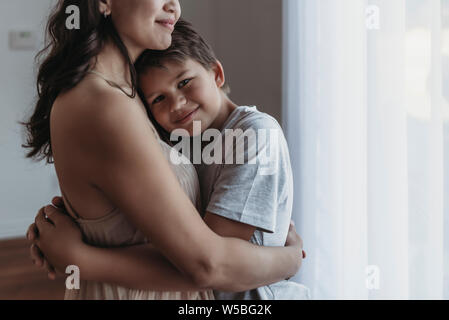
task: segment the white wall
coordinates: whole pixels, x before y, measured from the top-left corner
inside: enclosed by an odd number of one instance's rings
[[[281,123],[282,82],[282,0],[181,0],[184,18],[192,23],[200,33],[212,46],[219,59],[223,63],[228,82],[232,88],[231,99],[239,105],[257,105],[259,109],[272,115]]]
[[[0,233],[0,239],[24,236],[28,226],[33,220],[38,208],[48,203],[54,195],[58,194],[58,187],[53,168],[42,163],[37,164],[25,158],[25,153],[21,145],[24,140],[21,126],[16,123],[22,121],[32,108],[36,92],[35,85],[35,76],[34,57],[37,51],[13,51],[9,50],[8,34],[10,30],[35,30],[39,37],[39,42],[42,42],[44,26],[43,22],[49,11],[49,7],[53,0],[1,0],[0,5],[0,64],[1,68],[0,79]]]

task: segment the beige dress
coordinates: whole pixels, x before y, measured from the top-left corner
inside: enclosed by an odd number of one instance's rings
[[[112,284],[89,281],[81,281],[80,286],[80,290],[66,290],[65,295],[65,300],[180,300],[203,300],[214,299],[213,292],[209,290],[198,292],[158,292],[147,290],[143,290],[131,289]],[[87,242],[93,246],[108,247],[148,243],[146,236],[130,223],[124,214],[116,209],[104,217],[96,220],[87,220],[79,218],[75,218],[81,229]],[[169,161],[172,169],[180,183],[183,189],[194,204],[199,208],[200,200],[199,182],[195,168],[191,163],[187,164],[174,165]],[[153,128],[157,137],[162,150],[167,159],[169,159],[172,148],[161,140],[155,129]]]

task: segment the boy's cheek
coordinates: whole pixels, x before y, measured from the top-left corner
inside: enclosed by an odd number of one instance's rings
[[[167,121],[167,118],[157,113],[153,113],[153,114],[155,121],[167,131],[170,132],[174,129],[170,127],[172,126],[171,125],[169,121]]]

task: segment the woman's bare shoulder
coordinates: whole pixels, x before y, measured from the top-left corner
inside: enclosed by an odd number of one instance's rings
[[[122,124],[126,124],[127,120],[135,125],[143,124],[142,118],[147,118],[145,109],[138,97],[130,98],[118,89],[111,87],[101,79],[98,80],[90,78],[84,80],[72,89],[58,96],[53,105],[51,113],[51,124],[52,132],[61,134],[65,132],[71,135],[75,133],[80,134],[105,129],[105,126],[116,126],[118,121]]]
[[[51,140],[55,155],[68,155],[77,156],[77,161],[87,162],[90,166],[95,162],[102,163],[107,160],[103,157],[115,154],[120,156],[126,152],[125,148],[135,144],[151,148],[157,145],[157,141],[148,123],[149,119],[144,107],[138,97],[133,99],[127,96],[119,90],[93,81],[82,83],[75,88],[59,97],[55,102],[51,116]],[[67,162],[73,160],[66,158]]]
[[[120,110],[121,108],[132,109],[131,105],[138,106],[137,97],[133,99],[127,96],[119,90],[108,85],[105,81],[89,78],[82,81],[75,87],[68,91],[60,94],[55,101],[52,108],[52,115],[55,114],[59,118],[66,118],[73,119],[73,117],[81,116],[84,117],[89,116],[94,117],[98,114],[103,114],[109,112],[115,112]]]

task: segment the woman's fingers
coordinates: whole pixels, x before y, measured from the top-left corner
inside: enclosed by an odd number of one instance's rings
[[[57,196],[52,199],[52,204],[56,207],[60,208],[64,208],[65,207],[64,202],[62,197]]]
[[[48,220],[49,219],[55,226],[60,220],[60,214],[59,209],[51,205],[44,207],[44,212]]]
[[[56,277],[56,272],[52,265],[51,266],[47,260],[44,261],[44,266],[47,272],[48,277],[50,280],[54,280]]]
[[[52,271],[54,272],[48,272],[48,278],[51,280],[56,280],[56,272]]]
[[[47,267],[48,274],[48,278],[51,280],[55,280],[56,278],[56,271],[54,267],[49,264],[48,265],[48,269]]]
[[[34,223],[30,225],[27,231],[26,236],[29,241],[33,241],[38,238],[38,230],[35,223]]]
[[[303,239],[297,234],[297,238],[299,239],[299,243],[302,251],[303,246],[304,247],[303,243]]]
[[[45,217],[44,208],[40,210],[35,219],[35,223],[39,232],[40,233],[44,232],[50,227],[52,227],[52,225],[50,221]]]
[[[296,229],[295,224],[293,220],[291,220],[289,227],[289,232],[296,232]]]
[[[289,244],[294,242],[299,244],[299,245],[301,249],[301,253],[302,259],[305,259],[306,257],[306,253],[303,249],[302,251],[303,245],[303,241],[301,237],[297,234],[295,226],[295,222],[292,220],[290,221],[289,232],[286,244],[288,243]]]
[[[32,260],[36,266],[45,268],[48,274],[48,278],[51,280],[55,280],[56,278],[56,271],[54,267],[47,261],[37,245],[33,244],[32,244],[30,248],[30,255]]]
[[[68,222],[68,223],[72,222],[72,219],[66,215],[63,209],[54,207],[54,206],[49,205],[51,206],[47,206],[44,208],[44,212],[47,217],[55,226],[63,224]]]
[[[34,244],[32,244],[30,248],[30,255],[32,260],[35,265],[39,267],[43,266],[44,262],[44,258],[38,247]]]

